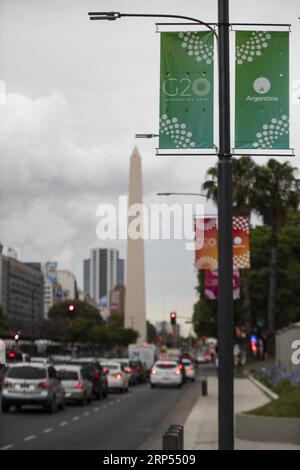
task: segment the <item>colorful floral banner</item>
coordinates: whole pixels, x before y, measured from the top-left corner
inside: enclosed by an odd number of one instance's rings
[[[196,238],[195,261],[196,268],[202,270],[218,270],[218,239],[217,218],[205,218],[204,221],[200,219],[196,220],[195,234]],[[246,269],[250,268],[250,251],[249,238],[250,224],[249,217],[241,216],[235,216],[232,221],[233,227],[233,270]],[[201,238],[202,244],[198,243]]]
[[[206,300],[216,300],[218,297],[218,290],[219,278],[217,269],[215,271],[205,270],[205,277],[204,296]],[[238,270],[233,270],[233,300],[240,299],[240,276]]]

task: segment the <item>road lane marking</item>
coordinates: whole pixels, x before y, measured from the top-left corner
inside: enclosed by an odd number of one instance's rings
[[[68,423],[68,421],[64,421],[60,423],[59,426],[62,427],[66,426]]]
[[[52,432],[53,430],[53,428],[47,428],[43,430],[43,433],[47,434],[48,433]]]
[[[74,418],[73,416],[73,421],[76,421],[80,419],[80,417],[79,416],[75,416]]]
[[[85,416],[89,416],[91,414],[88,410],[86,413],[85,411],[83,415]]]
[[[107,405],[102,405],[102,408],[107,408]]]
[[[23,440],[27,442],[28,441],[32,440],[36,438],[36,435],[32,435],[25,437]]]
[[[122,400],[119,398],[115,401],[118,403]]]
[[[97,407],[92,410],[96,413],[97,412],[99,412],[100,408],[98,407]]]
[[[13,444],[9,444],[1,448],[0,449],[1,450],[7,450],[15,446]]]

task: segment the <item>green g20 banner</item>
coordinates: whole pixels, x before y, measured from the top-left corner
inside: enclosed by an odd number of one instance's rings
[[[236,35],[236,61],[235,68],[236,72],[235,95],[235,147],[239,149],[289,149],[289,32],[238,31]]]
[[[160,112],[159,149],[186,149],[213,148],[213,71],[214,49],[214,34],[210,32],[161,32],[161,57],[160,80]]]

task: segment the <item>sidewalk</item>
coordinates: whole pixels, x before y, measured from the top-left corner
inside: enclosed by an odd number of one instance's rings
[[[186,450],[214,450],[218,449],[218,381],[217,377],[208,377],[208,395],[205,397],[200,396],[185,423],[185,444],[184,446]],[[250,381],[246,378],[235,379],[234,385],[235,391],[235,413],[244,412],[265,404],[269,402],[269,398]],[[250,441],[235,439],[235,448],[238,450],[299,450],[300,446],[278,442],[274,443]]]

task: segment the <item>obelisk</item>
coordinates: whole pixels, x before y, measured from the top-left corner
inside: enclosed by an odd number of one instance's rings
[[[139,335],[137,343],[143,343],[146,339],[146,318],[145,295],[144,251],[144,241],[142,237],[132,237],[129,230],[127,243],[126,282],[125,313],[125,328],[131,328],[137,331]],[[130,160],[129,186],[128,199],[128,210],[134,204],[143,204],[142,175],[142,167],[140,154],[136,146],[135,146],[131,155]],[[128,213],[128,228],[130,227],[130,223],[138,217],[138,213],[134,216]]]

